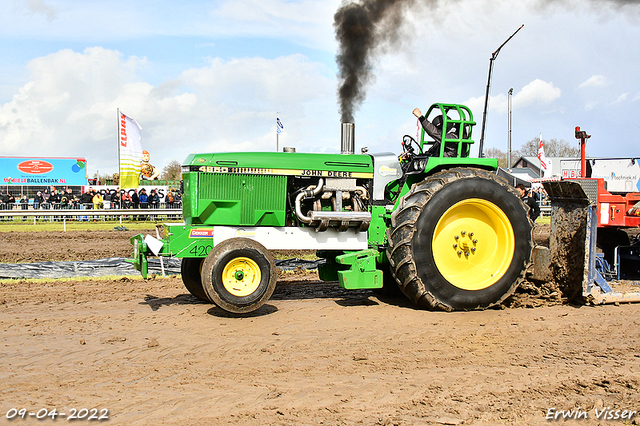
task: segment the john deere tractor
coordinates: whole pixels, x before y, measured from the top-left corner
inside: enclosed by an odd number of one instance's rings
[[[234,314],[255,311],[270,298],[276,285],[276,267],[270,250],[316,250],[319,257],[326,259],[319,267],[320,279],[337,282],[346,289],[374,289],[395,284],[417,306],[448,311],[482,309],[498,304],[515,291],[530,261],[532,246],[532,226],[525,206],[512,188],[494,173],[497,168],[497,159],[470,157],[474,122],[471,111],[463,105],[436,103],[424,115],[441,130],[434,139],[422,131],[419,142],[406,135],[402,143],[403,153],[354,154],[354,124],[342,122],[342,153],[334,154],[283,152],[237,152],[190,154],[182,166],[184,223],[163,223],[163,237],[159,240],[139,235],[132,238],[134,266],[146,277],[148,255],[182,257],[182,280],[191,294]]]

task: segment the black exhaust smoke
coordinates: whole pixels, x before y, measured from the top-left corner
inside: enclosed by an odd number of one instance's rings
[[[339,78],[338,99],[342,122],[354,122],[354,112],[366,98],[366,87],[374,77],[372,72],[375,55],[384,46],[396,46],[400,41],[404,13],[416,3],[430,12],[430,16],[440,16],[436,13],[439,6],[448,4],[441,0],[359,0],[343,4],[334,15],[334,26],[339,48],[336,58]],[[608,5],[620,9],[629,9],[640,5],[640,0],[592,0],[586,3],[593,7]],[[538,5],[543,8],[553,4],[570,8],[577,2],[566,0],[538,0]]]
[[[338,66],[338,77],[341,82],[338,91],[341,118],[341,122],[354,122],[354,114],[357,107],[364,101],[366,93],[365,87],[373,78],[372,70],[374,56],[377,47],[384,43],[395,44],[398,40],[398,34],[402,21],[402,15],[407,7],[413,4],[415,0],[361,0],[357,2],[343,4],[334,15],[334,26],[337,40],[339,44],[339,51],[336,58]]]

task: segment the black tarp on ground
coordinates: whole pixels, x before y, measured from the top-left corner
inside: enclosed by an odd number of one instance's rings
[[[48,278],[97,277],[111,275],[138,275],[139,273],[130,262],[125,262],[125,258],[108,258],[88,261],[78,261],[56,262],[50,261],[34,263],[6,264],[0,264],[0,278],[26,279],[41,278]],[[276,266],[283,270],[294,270],[298,268],[307,269],[317,269],[319,263],[324,262],[324,259],[312,260],[290,259],[276,260]],[[175,258],[163,258],[164,272],[169,275],[180,274],[181,259]],[[148,258],[148,274],[161,274],[160,258]]]

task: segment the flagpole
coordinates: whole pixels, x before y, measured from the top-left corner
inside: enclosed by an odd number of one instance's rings
[[[276,140],[276,152],[279,152],[279,138],[280,128],[279,130],[278,125],[277,123],[276,135],[277,139]],[[277,119],[279,118],[279,114],[277,111]]]
[[[118,125],[117,136],[118,156],[119,177],[118,185],[119,187],[122,180],[122,176],[120,152],[120,130],[121,132],[120,124],[121,120],[120,119],[120,111],[118,107],[117,109],[117,121]]]

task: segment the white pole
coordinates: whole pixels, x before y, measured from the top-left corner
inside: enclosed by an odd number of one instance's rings
[[[510,88],[508,92],[508,137],[507,168],[510,173],[511,171],[511,162],[512,140],[512,100],[513,88]]]
[[[120,160],[120,133],[121,129],[120,122],[121,122],[120,117],[120,111],[118,107],[117,109],[117,121],[118,125],[117,136],[118,156],[119,177],[119,183],[123,182],[122,181],[121,158]]]
[[[163,262],[163,257],[161,256],[160,255],[161,272],[163,277],[165,276],[165,272]],[[158,228],[156,226],[156,234],[158,241],[160,238]]]

